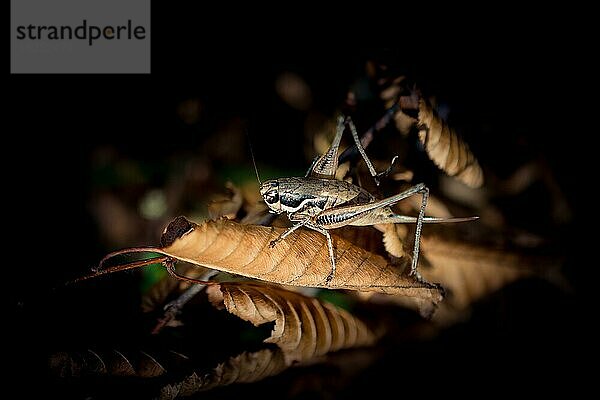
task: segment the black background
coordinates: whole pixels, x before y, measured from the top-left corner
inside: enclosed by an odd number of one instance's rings
[[[272,88],[275,73],[290,67],[302,73],[315,88],[314,96],[321,109],[333,112],[345,96],[347,88],[369,56],[396,57],[415,79],[466,115],[477,120],[491,121],[497,128],[488,134],[469,137],[473,147],[498,162],[515,155],[503,153],[503,140],[511,140],[516,130],[546,157],[576,214],[585,195],[581,190],[580,149],[587,121],[578,117],[575,90],[583,72],[571,45],[575,40],[556,31],[514,32],[510,39],[505,33],[509,24],[483,31],[481,25],[456,36],[443,31],[431,37],[420,36],[426,21],[412,29],[403,27],[380,36],[392,41],[392,46],[382,46],[377,30],[373,47],[342,36],[326,44],[307,20],[280,43],[272,43],[272,37],[280,35],[281,26],[267,28],[267,35],[250,35],[254,23],[243,25],[229,17],[212,26],[205,25],[215,14],[178,5],[169,10],[152,9],[152,75],[9,75],[5,89],[6,107],[3,150],[5,211],[4,284],[9,294],[7,329],[15,334],[17,359],[21,376],[39,379],[47,352],[65,344],[56,326],[77,314],[86,322],[94,312],[101,318],[104,303],[111,303],[111,295],[127,288],[116,286],[113,293],[94,292],[81,299],[72,299],[68,311],[39,306],[47,298],[65,298],[51,289],[85,270],[104,254],[98,243],[98,232],[86,206],[91,188],[88,157],[96,146],[108,144],[134,159],[149,159],[187,151],[189,136],[176,129],[175,106],[182,100],[199,93],[210,100],[219,118],[239,114],[251,120],[256,158],[303,168],[305,161],[299,152],[296,160],[287,152],[271,152],[268,142],[291,148],[302,145],[301,128],[293,128],[297,113],[278,109]],[[562,296],[545,284],[517,285],[511,289],[507,307],[513,313],[506,324],[494,327],[494,318],[481,317],[470,325],[452,330],[427,349],[398,349],[356,382],[357,390],[369,391],[375,376],[389,375],[389,387],[394,389],[398,378],[406,377],[420,384],[447,382],[418,390],[473,392],[474,382],[485,383],[490,390],[511,390],[517,382],[535,390],[552,390],[570,382],[578,386],[577,358],[590,354],[581,285],[584,267],[575,253],[566,264],[575,286],[575,296]],[[574,226],[564,248],[577,249],[578,240]],[[415,369],[407,370],[399,367],[405,358],[415,360]],[[113,316],[116,322],[127,319],[128,311],[125,304],[122,315]],[[79,337],[84,344],[88,325],[81,325]],[[351,20],[337,31],[348,32]],[[285,26],[286,20],[281,17],[272,22]],[[477,315],[486,315],[485,304]]]

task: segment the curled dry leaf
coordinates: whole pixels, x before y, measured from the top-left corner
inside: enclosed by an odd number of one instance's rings
[[[150,288],[142,297],[141,302],[141,308],[143,312],[150,312],[155,310],[159,307],[162,306],[169,295],[178,289],[184,284],[190,285],[189,284],[165,277],[164,277],[153,284]]]
[[[230,282],[212,286],[207,289],[210,301],[216,308],[224,308],[232,314],[257,326],[271,322],[275,322],[271,336],[263,341],[274,344],[278,348],[267,348],[254,352],[245,352],[229,359],[206,374],[193,373],[178,382],[167,385],[161,390],[161,398],[172,398],[231,384],[254,382],[279,373],[290,366],[315,362],[328,353],[343,349],[373,345],[378,337],[365,323],[344,310],[314,298],[273,286],[250,282]]]
[[[483,173],[477,160],[467,145],[453,128],[452,128],[438,115],[430,104],[424,100],[420,98],[418,118],[419,137],[424,146],[429,158],[441,169],[449,175],[457,178],[470,187],[480,187],[483,183]]]
[[[232,357],[208,371],[194,371],[175,382],[167,375],[171,368],[181,370],[181,365],[191,365],[190,359],[176,352],[170,352],[159,359],[140,351],[127,356],[116,350],[100,353],[89,350],[78,353],[57,353],[50,358],[51,369],[60,377],[74,377],[103,375],[148,378],[163,376],[169,383],[160,388],[160,399],[169,399],[236,383],[254,382],[279,373],[293,365],[304,365],[322,361],[322,357],[337,350],[369,346],[374,344],[383,332],[380,328],[376,333],[362,321],[346,311],[321,300],[273,286],[252,282],[230,282],[211,286],[206,290],[211,304],[257,326],[274,321],[273,333],[264,342],[277,347],[266,347],[254,352],[245,352]]]
[[[247,183],[239,187],[230,182],[226,182],[227,193],[219,196],[211,202],[208,206],[209,215],[211,219],[216,219],[224,217],[228,219],[235,219],[241,214],[245,214],[240,221],[245,224],[251,224],[264,225],[273,220],[274,215],[268,213],[268,208],[262,199],[255,182]]]
[[[224,386],[236,383],[249,383],[258,381],[268,377],[273,376],[287,369],[281,349],[275,349],[267,348],[253,352],[244,352],[236,356],[230,358],[226,361],[217,365],[213,370],[207,373],[194,372],[179,381],[168,384],[161,388],[159,398],[162,400],[171,399],[182,396],[189,396],[198,392],[210,390],[217,387]]]
[[[228,191],[228,195],[222,195],[212,201],[208,206],[209,216],[214,219],[222,217],[225,217],[229,219],[234,219],[242,206],[243,200],[242,191],[231,182],[227,182],[226,187]]]
[[[396,266],[391,265],[381,256],[362,249],[339,237],[332,236],[336,253],[336,273],[328,286],[326,280],[331,270],[326,239],[321,233],[299,229],[273,248],[268,245],[286,229],[240,224],[229,220],[207,221],[199,225],[191,222],[183,217],[178,217],[167,228],[161,241],[165,246],[155,251],[172,258],[221,271],[269,282],[297,286],[370,291],[416,297],[436,304],[442,299],[442,291],[438,286],[404,275],[402,271],[407,270],[406,265]],[[410,262],[407,257],[403,261],[405,265]]]
[[[50,369],[57,375],[64,378],[69,377],[79,377],[88,375],[93,376],[103,375],[114,376],[124,376],[144,378],[151,378],[163,375],[166,371],[162,364],[156,358],[145,352],[139,351],[127,356],[122,352],[114,350],[100,352],[89,349],[83,352],[73,353],[58,352],[49,358]],[[164,358],[168,365],[178,364],[187,360],[185,356],[175,352],[169,352]]]
[[[398,258],[402,258],[410,253],[414,238],[414,234],[406,224],[378,224],[373,227],[383,233],[382,242],[388,254],[393,257]],[[426,213],[430,216],[441,218],[452,218],[453,216],[443,202],[435,196],[430,194]],[[409,215],[412,212],[418,211],[421,205],[421,200],[415,196],[407,199],[402,204],[398,204],[396,207],[401,209],[401,213]]]
[[[562,263],[561,257],[525,255],[521,253],[504,249],[492,248],[485,245],[468,244],[436,235],[423,235],[421,247],[423,264],[419,270],[425,279],[437,282],[447,291],[443,302],[439,304],[432,315],[432,321],[441,326],[449,325],[466,318],[472,305],[515,281],[534,276],[549,280],[559,285],[565,286],[559,271]],[[392,302],[413,309],[421,304],[419,299],[396,296],[371,296],[369,300],[377,302]],[[392,238],[394,233],[392,226],[385,225],[384,238]]]
[[[406,256],[407,252],[404,246],[404,241],[407,237],[408,229],[404,224],[378,224],[373,227],[383,233],[382,242],[389,255],[398,258],[403,258]]]
[[[347,348],[371,345],[375,342],[376,336],[364,323],[344,310],[314,298],[280,288],[258,283],[241,283],[229,282],[208,288],[210,302],[217,306],[222,304],[231,313],[257,326],[274,320],[275,325],[271,335],[265,342],[275,344],[283,350],[287,366],[297,362],[305,362],[321,356],[329,352]]]
[[[423,238],[422,247],[425,256],[430,263],[432,267],[422,269],[422,273],[426,278],[438,280],[448,291],[448,296],[439,314],[435,317],[436,321],[442,323],[451,321],[458,317],[474,303],[507,285],[517,280],[532,276],[537,276],[550,280],[554,279],[553,274],[560,275],[558,272],[563,258],[537,255],[528,255],[504,249],[498,249],[446,240],[435,237]]]
[[[382,233],[370,227],[361,226],[363,227],[355,226],[346,226],[337,229],[333,232],[341,238],[350,242],[354,245],[373,253],[385,256],[385,248],[382,241]]]

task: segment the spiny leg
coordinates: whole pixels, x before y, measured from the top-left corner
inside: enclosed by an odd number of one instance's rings
[[[316,156],[313,160],[311,164],[304,177],[307,178],[310,176],[313,171],[313,169],[315,166],[317,162],[320,158],[320,156]]]
[[[339,207],[323,211],[318,217],[325,221],[332,220],[327,226],[329,229],[341,227],[350,224],[361,226],[362,225],[371,225],[385,222],[372,217],[369,213],[374,210],[389,206],[415,194],[422,194],[422,201],[418,216],[416,220],[416,227],[412,261],[410,275],[414,275],[420,279],[417,269],[418,260],[422,227],[425,217],[424,215],[428,200],[429,194],[429,190],[422,182],[398,194],[382,200],[363,205]],[[339,216],[344,216],[344,218],[335,217],[336,213]]]
[[[316,231],[326,236],[331,266],[332,268],[330,273],[325,280],[325,284],[328,286],[332,279],[334,278],[336,270],[336,264],[334,251],[332,239],[330,234],[328,230],[313,224],[307,224],[306,227]]]
[[[414,242],[412,263],[411,266],[410,275],[415,275],[416,279],[421,279],[421,278],[417,270],[417,266],[419,253],[421,232],[424,218],[425,209],[427,205],[429,194],[429,190],[424,184],[420,184],[414,187],[418,188],[417,192],[422,194],[422,200],[417,222]]]
[[[351,118],[347,117],[346,121],[349,127],[356,146],[358,150],[365,162],[368,168],[371,175],[374,179],[378,187],[380,183],[378,178],[379,176],[375,170],[362,145],[358,136],[357,130]],[[393,165],[393,160],[392,163]]]
[[[358,135],[356,127],[350,117],[348,117],[347,122],[350,129],[357,148],[366,163],[370,173],[375,181],[377,186],[381,185],[380,184],[379,177],[386,177],[390,173],[396,162],[398,158],[398,156],[393,157],[389,166],[387,169],[380,173],[377,173],[374,168],[363,147]]]
[[[422,182],[400,193],[382,200],[364,204],[345,206],[340,206],[325,210],[320,213],[316,216],[317,227],[321,229],[334,229],[349,225],[363,226],[396,221],[386,221],[386,219],[373,214],[374,211],[391,205],[418,193],[422,194],[422,201],[420,210],[416,222],[417,222],[410,275],[414,275],[419,278],[417,267],[420,244],[420,240],[422,225],[425,219],[424,215],[429,195],[429,190]],[[394,215],[393,220],[398,216]]]
[[[380,201],[375,203],[381,203],[382,206],[386,206],[397,202],[405,198],[407,198],[415,194],[422,194],[422,201],[418,216],[416,220],[416,226],[411,267],[409,275],[414,275],[417,279],[421,279],[417,269],[420,245],[420,242],[422,227],[425,217],[425,210],[427,205],[429,194],[429,189],[424,183],[420,183],[399,194]],[[370,221],[369,225],[376,223],[380,223],[382,222]],[[356,225],[363,225],[363,223],[359,223]]]
[[[389,108],[381,118],[363,134],[360,141],[363,149],[369,145],[373,139],[376,132],[378,132],[384,128],[392,121],[394,116],[401,106],[396,102],[393,106]],[[351,157],[353,157],[355,152],[353,147],[349,147],[339,156],[338,161],[340,163],[347,161]]]
[[[277,238],[269,243],[269,248],[274,248],[276,245],[278,243],[284,239],[296,230],[301,227],[307,224],[309,220],[309,218],[307,218],[289,228],[284,232]]]
[[[270,242],[269,246],[272,248],[279,242],[284,239],[300,227],[305,226],[322,234],[326,237],[328,246],[330,261],[332,268],[330,273],[327,277],[325,281],[326,285],[328,285],[335,275],[336,267],[335,257],[334,253],[333,244],[329,231],[325,229],[310,223],[309,224],[310,218],[307,218],[289,228],[284,232],[276,239]]]
[[[393,157],[389,166],[387,169],[377,174],[377,178],[383,177],[387,177],[393,168],[395,164],[399,157],[397,155]]]
[[[354,205],[343,205],[330,208],[323,211],[316,215],[315,220],[318,226],[325,229],[334,229],[349,225],[362,226],[368,226],[380,223],[393,223],[398,222],[393,220],[389,221],[375,213],[380,210],[427,189],[422,182],[400,193],[381,200]],[[409,219],[399,222],[413,222],[419,220],[412,217],[405,217]],[[388,213],[393,213],[390,209]]]
[[[345,120],[343,116],[339,116],[337,122],[336,134],[328,150],[314,162],[309,172],[308,176],[327,177],[333,179],[335,175],[338,165],[338,153],[339,147],[345,126]]]

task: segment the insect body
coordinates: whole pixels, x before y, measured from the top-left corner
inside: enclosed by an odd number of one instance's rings
[[[337,153],[345,125],[349,126],[356,145],[367,165],[372,176],[377,179],[377,175],[361,144],[353,122],[348,118],[339,117],[336,135],[328,151],[313,162],[305,177],[281,178],[260,183],[260,193],[271,212],[280,214],[285,212],[294,225],[269,244],[273,247],[298,228],[305,227],[317,231],[326,236],[332,269],[326,280],[327,284],[334,278],[336,269],[334,247],[328,230],[348,225],[361,226],[389,223],[417,223],[410,275],[417,275],[417,265],[422,224],[436,222],[456,222],[472,220],[478,217],[441,219],[424,216],[429,190],[424,184],[418,184],[405,191],[382,200],[378,200],[364,189],[345,181],[335,180],[335,174],[338,162]],[[392,204],[416,194],[422,194],[422,202],[418,218],[396,214],[391,208]]]
[[[289,178],[280,178],[275,180],[267,181],[261,185],[261,194],[271,210],[278,213],[282,212],[295,213],[304,210],[308,212],[319,212],[351,201],[355,203],[373,201],[374,197],[369,193],[363,189],[348,182],[331,179],[315,178],[308,177],[302,178],[293,177]]]

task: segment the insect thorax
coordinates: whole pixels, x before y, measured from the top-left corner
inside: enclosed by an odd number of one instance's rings
[[[370,202],[374,200],[373,196],[361,188],[348,182],[329,179],[307,178],[296,178],[282,178],[278,179],[279,189],[279,194],[282,210],[289,213],[307,210],[321,211],[341,204],[366,203]]]

